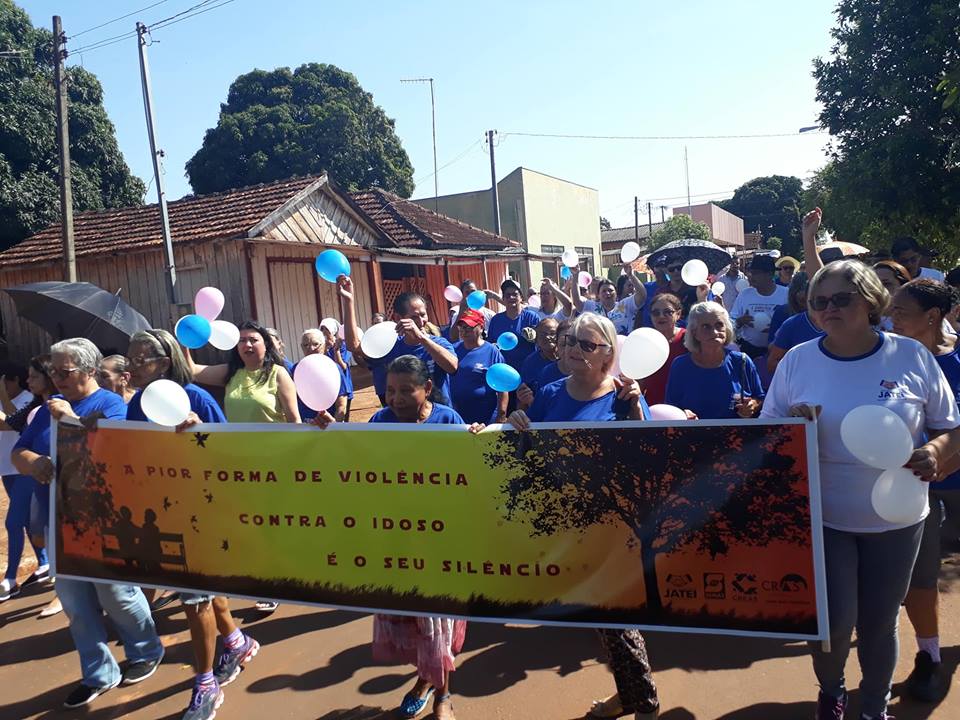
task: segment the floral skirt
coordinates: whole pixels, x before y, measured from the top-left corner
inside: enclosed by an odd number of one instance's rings
[[[455,669],[455,657],[461,650],[465,639],[466,621],[434,616],[414,617],[376,614],[374,618],[373,647],[373,658],[379,662],[406,662],[416,666],[419,677],[431,683],[434,687],[439,688],[444,684],[445,673]]]

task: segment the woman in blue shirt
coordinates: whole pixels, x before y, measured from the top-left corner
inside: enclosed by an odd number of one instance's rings
[[[570,374],[566,379],[560,380],[540,389],[528,411],[518,410],[511,414],[509,422],[520,431],[529,430],[531,422],[592,422],[616,420],[644,420],[649,413],[637,382],[623,376],[616,379],[608,376],[616,358],[616,328],[608,318],[589,312],[576,317],[567,333],[561,336],[564,358]],[[596,717],[618,717],[632,712],[638,720],[653,720],[657,715],[659,703],[643,637],[637,630],[600,630],[599,634],[608,654],[618,693],[593,706],[589,715]]]
[[[486,373],[492,365],[506,362],[497,346],[484,340],[484,316],[478,311],[467,309],[460,313],[457,320],[458,332],[461,340],[453,346],[459,360],[457,372],[451,377],[451,398],[453,406],[466,422],[491,423],[505,421],[509,393],[497,392],[486,384]]]
[[[764,393],[759,375],[750,357],[729,347],[735,340],[735,334],[727,310],[718,303],[708,301],[694,305],[691,309],[684,341],[690,352],[677,358],[671,366],[665,398],[665,403],[685,410],[691,419],[754,418],[761,408]]]

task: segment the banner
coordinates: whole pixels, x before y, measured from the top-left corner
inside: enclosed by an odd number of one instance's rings
[[[593,426],[544,424],[527,433],[494,429],[473,436],[460,427],[415,425],[336,425],[326,431],[295,425],[211,425],[182,435],[142,423],[102,422],[96,431],[61,423],[57,429],[57,476],[55,492],[56,573],[70,576],[366,610],[463,616],[471,619],[667,629],[813,639],[827,636],[814,428],[800,419],[775,422],[604,423]]]

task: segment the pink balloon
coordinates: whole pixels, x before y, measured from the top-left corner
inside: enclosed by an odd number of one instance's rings
[[[590,273],[585,271],[580,271],[578,275],[578,285],[584,288],[589,287],[593,279]]]
[[[306,357],[298,363],[294,372],[294,380],[298,396],[309,407],[314,410],[321,411],[326,410],[332,406],[339,395],[341,381],[339,368],[330,358],[322,354],[313,354]]]
[[[217,288],[208,286],[200,289],[195,296],[194,305],[196,314],[201,316],[210,321],[216,320],[222,311],[225,304],[225,298],[223,293]]]
[[[444,291],[444,296],[450,303],[459,303],[462,301],[463,297],[461,290],[455,285],[448,285]]]
[[[620,356],[621,350],[626,339],[626,336],[622,335],[617,335],[616,342],[616,349],[614,362],[608,374],[613,377],[617,377],[621,374],[620,363]]]
[[[687,419],[685,411],[672,405],[664,404],[657,404],[650,407],[650,419],[664,421],[678,421]]]

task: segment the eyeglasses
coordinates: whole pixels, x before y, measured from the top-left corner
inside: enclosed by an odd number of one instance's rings
[[[77,367],[69,368],[62,368],[50,367],[49,374],[52,378],[60,379],[62,380],[67,378],[73,373],[81,371],[81,368]]]
[[[651,310],[650,315],[654,317],[669,316],[675,315],[677,311],[671,307],[666,309],[658,310]]]
[[[810,299],[810,305],[816,311],[825,311],[831,303],[838,309],[848,307],[854,298],[855,293],[851,292],[841,292],[830,296],[816,296]]]
[[[571,334],[563,335],[564,344],[569,347],[573,347],[579,345],[580,349],[585,353],[592,353],[596,352],[598,348],[607,348],[612,347],[609,345],[596,343],[579,339]]]
[[[670,266],[666,269],[670,272],[677,272],[681,271],[683,266],[681,265],[676,265],[674,266]]]
[[[539,337],[541,337],[547,341],[551,341],[555,342],[558,338],[557,334],[545,334]]]
[[[135,367],[142,367],[148,363],[161,360],[164,356],[139,356],[129,358],[130,364]]]

